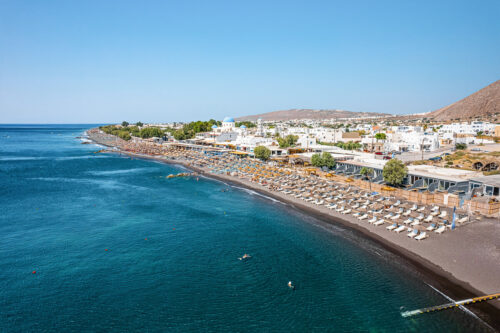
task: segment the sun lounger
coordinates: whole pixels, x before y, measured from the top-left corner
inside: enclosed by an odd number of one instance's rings
[[[436,227],[436,225],[435,224],[431,224],[430,226],[425,229],[428,231],[433,231]]]
[[[419,231],[415,229],[413,230],[409,233],[407,235],[408,237],[413,238],[416,236],[417,236],[418,232]]]
[[[433,206],[431,209],[431,211],[439,211],[439,206]]]
[[[437,217],[441,218],[445,218],[447,215],[447,211],[445,211],[441,212],[441,214]]]
[[[419,208],[418,207],[417,211],[421,212],[425,210],[425,206],[423,206]]]
[[[386,227],[386,229],[391,231],[397,228],[399,226],[395,223],[391,225]]]
[[[405,216],[408,216],[413,212],[410,210],[408,210],[401,215]]]
[[[374,223],[378,220],[377,219],[374,215],[374,217],[371,217],[373,218],[368,221],[370,223]]]
[[[431,222],[434,216],[433,215],[429,215],[428,217],[423,220],[426,222]]]
[[[463,223],[467,221],[468,217],[466,216],[463,217],[457,220],[457,223]]]
[[[326,207],[329,209],[333,209],[337,208],[337,204],[332,205]]]
[[[383,217],[387,219],[388,219],[392,217],[394,215],[392,212],[387,214]]]
[[[351,213],[352,210],[351,209],[347,209],[343,211],[340,212],[343,214],[347,214]]]
[[[419,241],[424,239],[428,237],[427,233],[425,232],[421,232],[418,236],[414,237],[416,238],[414,239]]]
[[[407,228],[404,226],[399,226],[399,227],[393,230],[398,233],[399,233],[405,230]]]
[[[401,203],[400,199],[399,201],[398,199],[396,203],[394,203],[394,206],[399,206]]]
[[[414,220],[414,219],[410,217],[411,218],[409,218],[402,223],[406,224],[409,224],[415,221]]]
[[[368,218],[368,214],[365,214],[363,215],[358,218],[359,220],[363,220],[367,218]]]
[[[436,216],[441,212],[437,211],[433,211],[429,214],[432,216]]]
[[[446,229],[446,226],[442,225],[444,226],[441,226],[435,230],[433,231],[439,234],[443,233]]]
[[[360,212],[357,212],[351,215],[354,217],[359,217],[360,216]]]
[[[381,219],[380,219],[376,222],[372,224],[376,226],[377,226],[381,225],[385,223],[385,220]]]
[[[418,206],[414,204],[410,209],[412,211],[414,211],[418,209]]]
[[[339,212],[344,210],[344,206],[343,206],[336,208],[336,211]]]
[[[411,223],[410,224],[411,226],[415,226],[420,224],[421,223],[420,220],[415,220]]]
[[[415,219],[419,220],[423,220],[425,216],[422,214],[420,214],[420,215],[415,218]]]
[[[400,214],[397,214],[389,218],[392,220],[395,220],[399,218],[400,218]]]

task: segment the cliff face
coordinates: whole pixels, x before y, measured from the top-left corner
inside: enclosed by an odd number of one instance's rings
[[[459,101],[437,110],[430,113],[426,116],[438,121],[455,120],[457,119],[464,120],[477,117],[494,119],[496,114],[500,114],[500,80],[499,80]]]

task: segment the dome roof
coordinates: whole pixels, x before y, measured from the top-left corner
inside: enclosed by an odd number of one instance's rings
[[[246,126],[245,125],[241,125],[240,128],[245,129],[246,129]]]
[[[223,120],[223,122],[235,122],[233,118],[229,117],[225,117]]]
[[[218,128],[218,126],[214,124],[211,128],[214,129]]]

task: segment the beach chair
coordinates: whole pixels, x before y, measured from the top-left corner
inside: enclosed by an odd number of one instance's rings
[[[336,208],[336,211],[339,212],[344,210],[344,206],[343,206]]]
[[[425,206],[423,206],[419,208],[418,207],[417,211],[421,212],[425,210]]]
[[[388,219],[392,217],[394,214],[391,212],[387,214],[383,217],[387,219]]]
[[[387,230],[391,231],[397,228],[398,227],[397,223],[393,223],[392,225],[386,227]]]
[[[424,219],[424,222],[431,222],[434,216],[433,215],[429,215],[428,217]]]
[[[384,219],[380,219],[374,223],[372,224],[376,226],[377,226],[381,225],[385,223],[385,220]]]
[[[412,217],[410,217],[406,220],[402,222],[405,224],[409,224],[415,221],[414,220]]]
[[[444,226],[441,226],[435,230],[433,231],[436,233],[440,234],[444,232],[445,232],[446,228],[446,226],[442,225]]]
[[[422,222],[419,220],[415,220],[409,224],[412,226],[415,226],[420,224]]]
[[[343,214],[347,214],[351,213],[352,210],[351,209],[347,209],[341,212]]]
[[[399,208],[397,213],[399,214],[403,214],[404,210],[405,209],[401,207]]]
[[[424,239],[428,237],[428,234],[425,232],[421,232],[418,236],[414,237],[416,238],[414,239],[419,241]]]
[[[368,214],[364,214],[358,218],[359,220],[363,220],[368,218]]]
[[[441,212],[441,214],[437,217],[440,218],[445,218],[447,215],[447,211],[445,211]]]
[[[420,215],[415,218],[415,219],[419,220],[423,220],[425,218],[424,214],[420,214]]]
[[[440,211],[439,213],[439,210],[435,211],[432,211],[430,214],[430,215],[435,216],[439,215]]]
[[[395,220],[399,218],[400,218],[400,214],[397,214],[389,218],[392,220]]]
[[[399,201],[398,199],[396,203],[394,203],[394,206],[399,206],[401,203],[400,199]]]
[[[463,223],[467,221],[468,217],[466,216],[463,217],[457,220],[457,223]]]
[[[435,224],[431,224],[430,226],[425,229],[428,231],[433,231],[436,227],[436,225]]]
[[[371,223],[375,223],[377,220],[378,219],[374,216],[373,215],[372,219],[371,219],[367,222]]]
[[[413,210],[407,210],[407,211],[402,214],[402,215],[406,217],[410,215],[411,215],[412,211]]]
[[[412,211],[414,211],[418,209],[418,207],[415,203],[410,209]]]
[[[331,205],[327,206],[328,209],[333,209],[337,208],[337,204],[332,204],[334,205],[329,204]]]
[[[433,211],[439,211],[439,206],[434,206],[431,208],[431,211],[435,212]]]
[[[352,216],[358,218],[360,216],[360,212],[355,212],[357,213],[352,214]]]
[[[406,227],[402,225],[397,228],[393,230],[397,233],[399,233],[405,230],[406,228]]]
[[[416,235],[417,237],[418,231],[419,230],[414,229],[406,235],[410,238],[414,238]]]

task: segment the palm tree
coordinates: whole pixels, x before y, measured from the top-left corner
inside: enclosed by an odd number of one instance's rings
[[[374,170],[370,168],[366,167],[362,167],[360,171],[360,174],[367,178],[368,178],[369,184],[369,188],[371,193],[371,176],[374,172]]]

